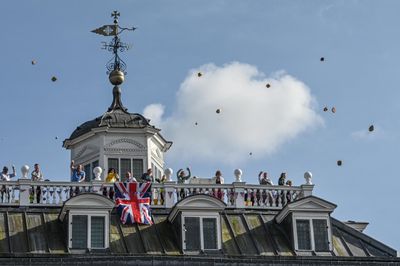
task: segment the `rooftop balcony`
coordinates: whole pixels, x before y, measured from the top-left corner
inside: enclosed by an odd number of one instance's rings
[[[171,208],[179,201],[183,198],[196,194],[207,194],[218,198],[225,203],[228,207],[235,208],[264,209],[279,210],[288,203],[300,198],[311,195],[314,185],[311,184],[311,180],[306,180],[306,184],[298,186],[279,186],[246,184],[245,182],[234,182],[230,184],[178,184],[174,181],[170,181],[163,183],[153,183],[151,188],[152,192],[151,204],[152,208]],[[20,179],[16,181],[0,181],[0,206],[58,207],[63,205],[65,201],[81,193],[89,192],[94,193],[98,193],[110,198],[114,199],[113,183],[104,183],[101,181],[83,182],[79,183],[75,182],[67,182],[51,181],[35,182],[28,179]]]

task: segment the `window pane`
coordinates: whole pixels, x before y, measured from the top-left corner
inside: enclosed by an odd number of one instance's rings
[[[204,245],[204,249],[217,249],[217,225],[216,218],[203,218],[203,235]]]
[[[154,181],[157,177],[156,176],[156,168],[154,164],[152,163],[151,162],[151,167],[153,175]]]
[[[93,216],[92,218],[91,216],[91,248],[104,248],[105,236],[105,222],[104,217],[97,217]]]
[[[162,174],[161,170],[157,169],[157,174],[159,179],[161,180]]]
[[[84,249],[87,248],[87,216],[85,215],[73,215],[72,218],[72,248],[80,249]]]
[[[311,250],[310,231],[310,227],[309,220],[296,220],[297,233],[298,245],[298,249],[301,250]]]
[[[200,250],[200,219],[197,217],[185,217],[185,223],[184,227],[185,231],[185,236],[186,250],[190,251],[193,250],[197,251]]]
[[[116,158],[109,158],[108,161],[108,167],[109,169],[107,169],[107,173],[104,175],[107,176],[108,171],[111,168],[115,168],[115,169],[118,174],[119,168],[119,160]]]
[[[85,181],[88,182],[90,181],[91,173],[91,168],[90,164],[88,164],[84,166],[85,177]]]
[[[133,164],[132,173],[133,177],[137,178],[137,179],[141,177],[144,172],[143,169],[143,160],[141,159],[133,159]]]
[[[329,251],[328,231],[327,228],[327,221],[324,219],[314,219],[313,222],[314,241],[315,243],[315,251]]]
[[[94,176],[93,169],[98,166],[99,166],[99,161],[97,160],[93,162],[92,163],[92,169],[91,167],[92,170],[91,172],[92,180],[96,179],[95,178],[95,174]]]
[[[131,159],[121,159],[121,171],[120,175],[123,179],[125,182],[125,175],[127,171],[131,172]]]

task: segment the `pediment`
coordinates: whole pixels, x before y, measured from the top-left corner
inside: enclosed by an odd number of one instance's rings
[[[60,220],[63,220],[68,210],[81,210],[83,209],[88,212],[96,210],[109,210],[111,211],[114,207],[114,202],[107,198],[102,195],[95,193],[83,193],[71,198],[65,202],[60,212],[59,217]]]
[[[216,213],[214,212],[219,212],[225,209],[226,204],[220,200],[214,197],[207,195],[194,195],[186,198],[177,203],[172,210],[168,216],[168,220],[172,222],[176,216],[179,212],[190,211],[211,212]]]
[[[299,212],[322,213],[331,213],[337,207],[336,205],[332,203],[314,196],[308,196],[310,197],[303,198],[288,204],[282,209],[276,217],[276,221],[279,223],[284,220],[285,217],[291,213]]]
[[[298,202],[298,204],[293,204],[291,207],[292,210],[320,210],[318,211],[332,210],[332,208],[331,204],[327,204],[326,202],[321,202],[311,198],[306,201],[302,202]]]

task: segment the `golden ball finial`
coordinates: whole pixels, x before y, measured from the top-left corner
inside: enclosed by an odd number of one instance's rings
[[[124,73],[122,71],[118,70],[113,70],[109,75],[109,80],[111,83],[111,84],[116,86],[122,84],[124,81]]]

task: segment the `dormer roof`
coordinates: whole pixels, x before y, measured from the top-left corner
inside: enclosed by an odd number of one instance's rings
[[[83,193],[71,198],[64,203],[62,208],[60,211],[59,218],[62,222],[67,212],[72,209],[75,210],[84,210],[88,211],[99,210],[107,210],[111,211],[114,207],[114,202],[107,198],[97,193]]]
[[[332,213],[337,206],[333,203],[314,196],[309,196],[295,201],[288,204],[279,212],[275,219],[277,223],[281,223],[290,213],[295,212],[299,212],[322,213]]]
[[[171,211],[168,217],[169,222],[173,222],[173,221],[179,212],[185,211],[189,211],[204,212],[204,211],[211,212],[219,212],[225,210],[226,204],[217,198],[209,195],[200,194],[198,195],[193,195],[185,198],[176,204]]]

